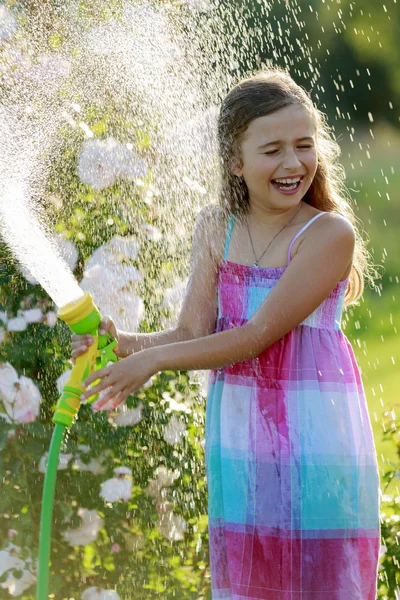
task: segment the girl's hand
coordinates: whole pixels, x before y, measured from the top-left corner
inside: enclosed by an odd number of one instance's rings
[[[77,357],[85,353],[89,347],[95,341],[91,335],[81,335],[73,334],[71,339],[72,355],[72,363],[75,364]],[[111,317],[106,316],[102,320],[99,327],[100,331],[99,333],[103,335],[108,332],[111,336],[119,341],[119,333]],[[118,345],[114,351],[118,357]]]
[[[115,408],[124,402],[127,397],[136,391],[141,387],[158,371],[154,355],[150,349],[148,349],[132,355],[116,363],[94,372],[82,383],[86,389],[94,380],[102,379],[97,385],[87,390],[80,398],[84,400],[104,390],[107,390],[93,405],[94,410],[99,410],[104,408],[108,403],[107,409]],[[111,398],[112,400],[111,404],[108,404]]]

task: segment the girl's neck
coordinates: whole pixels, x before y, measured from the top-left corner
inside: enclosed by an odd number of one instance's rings
[[[271,231],[277,231],[283,227],[298,213],[298,216],[301,220],[304,216],[305,209],[304,202],[300,201],[295,206],[285,209],[286,208],[272,210],[265,207],[260,207],[253,203],[250,204],[249,210],[245,217],[250,227]],[[293,219],[291,225],[296,223],[297,217]]]

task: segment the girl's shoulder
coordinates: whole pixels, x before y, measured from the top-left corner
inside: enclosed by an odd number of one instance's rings
[[[210,251],[217,263],[221,262],[223,256],[226,233],[230,215],[218,204],[209,204],[201,209],[196,218],[196,226],[203,230],[206,236]]]

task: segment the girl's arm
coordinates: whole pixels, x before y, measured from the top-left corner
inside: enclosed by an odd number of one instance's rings
[[[320,227],[313,229],[300,245],[299,249],[279,281],[255,313],[244,326],[225,331],[195,340],[172,344],[164,349],[155,349],[148,360],[153,361],[157,371],[167,370],[189,370],[216,369],[255,357],[301,323],[306,318],[327,298],[337,284],[353,256],[355,241],[354,228],[344,219],[333,216],[320,222]]]
[[[217,292],[218,266],[212,249],[216,238],[217,243],[221,243],[221,230],[217,234],[219,226],[224,232],[224,224],[221,219],[219,205],[208,205],[200,211],[196,219],[193,237],[189,280],[177,324],[174,328],[154,333],[134,333],[122,331],[118,331],[118,355],[122,357],[158,346],[164,346],[195,339],[211,334],[215,329],[217,314]]]

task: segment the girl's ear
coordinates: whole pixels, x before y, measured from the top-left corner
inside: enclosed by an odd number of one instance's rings
[[[243,172],[241,161],[238,156],[232,156],[229,162],[229,166],[232,173],[237,176],[240,177],[242,176]]]

